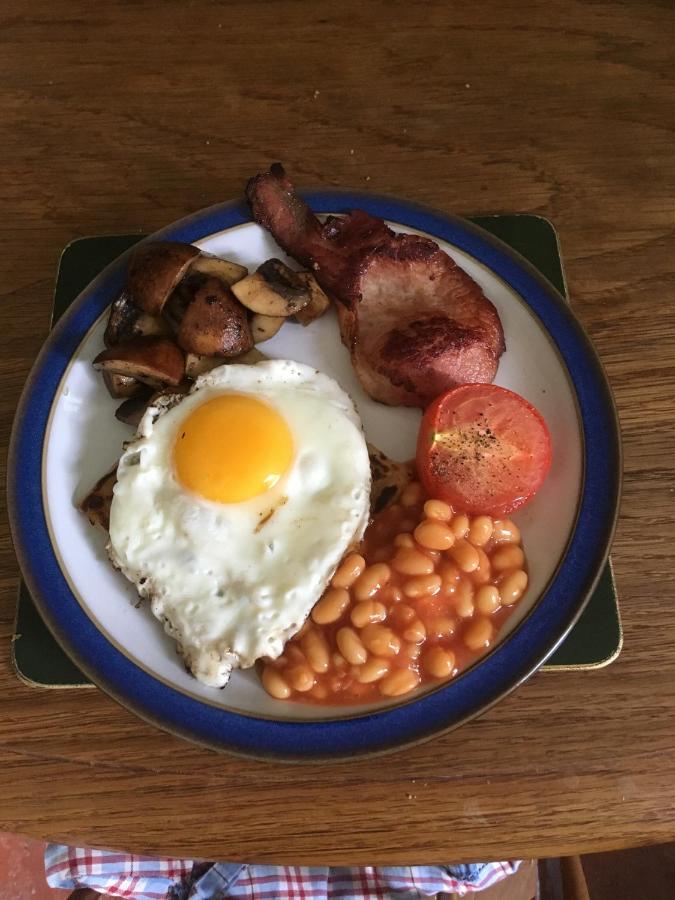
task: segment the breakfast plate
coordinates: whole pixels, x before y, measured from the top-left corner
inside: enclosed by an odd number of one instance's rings
[[[90,364],[101,348],[108,307],[123,285],[127,254],[113,263],[84,291],[56,326],[33,368],[17,411],[10,454],[9,493],[14,542],[24,575],[43,618],[69,655],[96,684],[138,715],[170,731],[215,748],[254,756],[301,760],[382,752],[419,741],[458,725],[486,709],[531,675],[561,642],[581,612],[605,563],[614,527],[620,487],[619,429],[609,388],[592,346],[559,294],[529,264],[502,243],[466,221],[407,202],[364,194],[325,191],[303,194],[313,209],[332,214],[359,207],[388,221],[393,229],[432,236],[479,284],[500,312],[507,346],[495,383],[516,391],[538,407],[548,422],[553,442],[553,466],[545,485],[529,505],[513,516],[522,532],[530,568],[530,588],[491,652],[452,681],[405,698],[364,707],[328,707],[280,702],[265,694],[254,670],[235,672],[225,690],[211,689],[193,679],[147,608],[136,608],[134,590],[108,565],[104,536],[93,529],[75,506],[93,483],[116,462],[131,430],[113,417],[115,406]],[[355,401],[368,439],[395,460],[413,457],[420,413],[412,409],[386,407],[366,397],[355,376],[347,352],[340,343],[335,319],[330,313],[305,328],[290,324],[260,347],[268,356],[306,363],[335,378]],[[243,202],[208,208],[163,230],[150,238],[185,241],[252,268],[280,251],[271,237],[252,221]]]

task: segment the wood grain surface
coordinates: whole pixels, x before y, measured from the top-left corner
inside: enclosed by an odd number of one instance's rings
[[[675,433],[675,8],[670,2],[502,2],[236,2],[10,3],[0,10],[0,268],[1,438],[5,449],[19,392],[47,331],[56,264],[63,245],[78,235],[154,230],[198,208],[239,195],[247,175],[280,158],[301,184],[375,189],[465,214],[520,211],[546,214],[559,229],[572,301],[601,354],[616,394],[624,435],[625,481],[621,515],[613,553],[626,641],[620,660],[602,671],[540,674],[477,721],[424,745],[374,761],[294,766],[248,761],[200,749],[146,725],[97,691],[47,691],[23,686],[10,668],[10,643],[18,575],[3,504],[0,543],[0,828],[90,845],[207,858],[322,864],[395,864],[573,854],[675,838],[675,574],[674,568]]]

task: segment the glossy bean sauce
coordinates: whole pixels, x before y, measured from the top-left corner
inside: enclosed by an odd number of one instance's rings
[[[420,685],[447,681],[490,649],[504,623],[526,591],[528,579],[526,563],[517,526],[509,520],[495,520],[485,515],[470,516],[437,499],[427,497],[418,481],[408,485],[397,502],[374,517],[357,552],[347,554],[302,629],[287,644],[279,659],[263,661],[262,684],[274,698],[309,703],[349,705],[405,696]]]

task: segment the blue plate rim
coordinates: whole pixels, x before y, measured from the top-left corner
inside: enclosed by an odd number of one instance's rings
[[[212,748],[249,756],[294,761],[345,758],[400,749],[457,726],[487,710],[528,678],[555,651],[583,611],[607,559],[617,519],[622,477],[620,429],[611,389],[593,345],[564,299],[529,262],[493,235],[464,219],[417,203],[372,193],[321,189],[301,193],[313,208],[337,213],[359,207],[381,217],[440,238],[470,254],[508,284],[540,318],[563,359],[575,391],[584,433],[584,481],[577,520],[565,557],[549,587],[520,626],[484,660],[461,679],[405,705],[347,719],[324,722],[270,721],[215,708],[165,685],[127,659],[102,636],[71,594],[51,547],[42,506],[41,477],[42,446],[53,397],[67,364],[86,332],[121,288],[128,250],[110,264],[73,302],[47,339],[29,375],[17,408],[10,444],[7,487],[10,523],[16,554],[31,594],[52,633],[89,678],[125,707],[156,726]],[[252,221],[244,201],[233,201],[202,209],[158,231],[144,240],[170,239],[193,241]]]

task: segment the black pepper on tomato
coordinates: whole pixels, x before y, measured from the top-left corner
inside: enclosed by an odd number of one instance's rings
[[[419,476],[429,493],[468,513],[486,513],[496,517],[507,515],[524,505],[542,485],[551,465],[551,443],[548,429],[540,413],[527,401],[516,393],[492,384],[466,384],[453,389],[437,397],[425,411],[419,432],[416,457]]]

